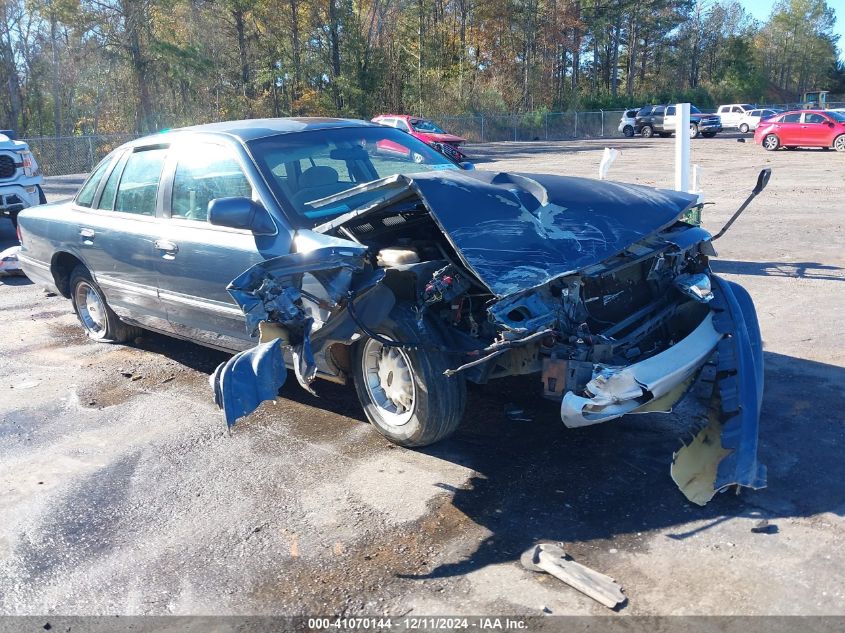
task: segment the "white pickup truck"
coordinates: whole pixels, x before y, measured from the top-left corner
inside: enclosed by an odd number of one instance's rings
[[[741,120],[746,113],[757,108],[755,104],[727,104],[718,106],[717,114],[721,117],[722,128],[739,128]]]
[[[46,203],[46,199],[41,186],[43,179],[40,169],[26,142],[14,140],[14,132],[7,130],[0,130],[0,216],[10,218],[13,225],[17,226],[17,215],[24,208]]]

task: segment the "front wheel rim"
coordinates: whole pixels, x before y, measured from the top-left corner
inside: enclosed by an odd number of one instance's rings
[[[104,303],[99,295],[89,283],[82,282],[77,285],[75,293],[75,299],[80,319],[85,329],[95,337],[100,337],[104,335],[106,327],[106,308]]]
[[[838,151],[845,151],[845,136],[840,136],[835,140],[834,144],[834,148]]]
[[[389,427],[401,427],[408,423],[414,415],[416,400],[416,386],[410,359],[405,351],[399,347],[387,346],[374,339],[369,339],[365,342],[361,360],[361,368],[369,401],[378,411],[379,418]]]

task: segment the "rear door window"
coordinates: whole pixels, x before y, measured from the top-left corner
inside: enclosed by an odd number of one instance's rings
[[[252,187],[231,150],[224,146],[208,143],[203,143],[189,146],[180,151],[174,176],[171,203],[171,218],[206,221],[209,202],[218,198],[237,197],[253,198]]]
[[[785,123],[797,123],[800,121],[801,113],[792,113],[790,114],[784,115],[782,121]]]
[[[147,216],[155,216],[157,196],[159,181],[167,152],[167,148],[155,148],[135,151],[128,158],[119,184],[115,201],[115,211]]]
[[[661,116],[663,115],[665,111],[665,107],[663,106],[658,106],[653,109],[652,115],[657,116]]]

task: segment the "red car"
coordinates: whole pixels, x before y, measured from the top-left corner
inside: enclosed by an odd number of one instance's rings
[[[801,147],[832,147],[838,151],[845,152],[845,113],[822,110],[801,110],[787,112],[759,123],[754,135],[755,143],[760,144],[767,150],[772,151],[782,147],[788,148]]]
[[[457,162],[465,161],[467,157],[459,149],[460,145],[466,142],[466,139],[446,132],[432,121],[408,115],[383,114],[373,118],[372,122],[402,130],[433,147],[443,154]],[[386,146],[388,142],[384,141],[378,148],[382,151],[408,152],[397,144],[396,148]]]

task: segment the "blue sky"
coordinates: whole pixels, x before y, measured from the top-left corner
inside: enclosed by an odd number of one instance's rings
[[[840,60],[845,60],[845,0],[827,0],[828,6],[832,7],[836,13],[836,24],[834,28],[834,33],[839,35],[838,46]],[[740,4],[758,20],[763,21],[767,20],[771,13],[774,2],[771,0],[739,0]]]

